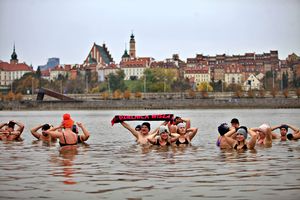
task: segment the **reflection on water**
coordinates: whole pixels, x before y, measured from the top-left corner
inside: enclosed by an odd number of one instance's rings
[[[300,184],[300,142],[294,141],[275,141],[272,148],[257,147],[254,151],[237,152],[230,150],[220,150],[215,146],[217,126],[223,122],[229,122],[231,118],[236,117],[240,119],[242,125],[250,126],[257,126],[264,122],[275,125],[287,122],[299,127],[300,109],[290,110],[186,110],[173,111],[175,115],[191,117],[193,126],[199,127],[199,131],[190,146],[182,147],[167,146],[162,148],[157,146],[140,146],[135,144],[133,136],[118,124],[110,127],[110,119],[116,114],[137,114],[170,113],[162,111],[78,111],[70,113],[74,119],[84,123],[91,133],[88,145],[80,145],[74,148],[69,147],[60,149],[59,144],[54,142],[50,144],[35,140],[30,133],[30,128],[42,123],[60,124],[62,112],[1,112],[0,122],[13,119],[21,121],[26,125],[22,142],[6,142],[0,141],[0,199],[112,199],[256,199],[299,199]],[[152,128],[158,127],[159,122],[152,122]],[[129,122],[133,125],[139,123]]]

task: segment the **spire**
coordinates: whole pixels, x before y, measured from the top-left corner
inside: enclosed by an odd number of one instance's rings
[[[17,55],[15,51],[15,44],[14,42],[13,51],[13,52],[11,56],[11,61],[10,59],[11,64],[14,63],[14,64],[18,63]]]

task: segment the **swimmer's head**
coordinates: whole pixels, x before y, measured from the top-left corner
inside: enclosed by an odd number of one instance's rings
[[[218,131],[221,136],[222,136],[229,131],[229,127],[227,123],[223,123],[218,127]]]
[[[14,128],[14,127],[16,123],[12,121],[9,121],[7,125],[8,127],[9,128],[15,129]]]
[[[239,127],[236,133],[237,137],[240,135],[242,135],[246,141],[248,133],[248,132],[246,127],[244,126],[240,126],[242,127]]]
[[[293,140],[293,138],[294,138],[292,133],[288,133],[286,136],[289,140]]]
[[[141,129],[141,125],[137,125],[135,128],[136,131],[140,131]]]
[[[50,125],[48,124],[44,124],[41,129],[44,131],[50,129]]]
[[[259,131],[265,133],[267,132],[268,128],[269,128],[271,127],[267,124],[261,124],[263,125],[259,126]]]
[[[280,128],[280,132],[281,136],[285,136],[287,134],[288,130],[288,126],[286,125],[281,125]]]

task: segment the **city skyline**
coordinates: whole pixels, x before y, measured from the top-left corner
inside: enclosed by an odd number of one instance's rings
[[[295,53],[299,55],[300,51],[300,25],[297,21],[300,17],[300,0],[256,0],[252,1],[246,0],[240,1],[234,0],[222,1],[218,0],[204,1],[191,0],[187,1],[166,1],[160,2],[156,0],[147,2],[134,0],[119,1],[115,0],[109,2],[89,0],[85,1],[31,0],[0,0],[0,26],[8,28],[2,28],[0,34],[0,60],[8,61],[12,53],[14,42],[16,46],[16,52],[20,61],[34,66],[43,65],[47,62],[48,58],[55,57],[60,58],[62,64],[82,64],[94,42],[101,45],[104,41],[116,64],[120,61],[125,49],[125,43],[129,51],[129,41],[131,33],[135,34],[137,57],[152,57],[158,60],[169,58],[174,54],[179,54],[181,59],[191,58],[198,54],[210,55],[223,54],[231,55],[242,54],[249,52],[262,53],[272,50],[278,50],[280,59],[285,59],[288,54]]]

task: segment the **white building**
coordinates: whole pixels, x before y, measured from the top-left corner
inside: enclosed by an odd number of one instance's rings
[[[232,84],[242,84],[243,82],[243,76],[241,68],[241,66],[237,65],[232,65],[230,66],[226,66],[225,68],[225,72],[224,76],[225,80],[224,80],[227,85]]]
[[[250,74],[250,75],[243,84],[243,89],[246,91],[251,90],[249,89],[256,90],[254,89],[259,90],[261,86],[261,82],[252,74]]]
[[[193,79],[195,84],[198,85],[202,83],[203,82],[207,82],[208,84],[211,80],[210,72],[210,68],[206,66],[207,67],[194,67],[186,68],[184,71],[184,78]]]
[[[29,66],[25,63],[18,63],[17,55],[15,52],[15,46],[13,52],[13,53],[11,56],[11,58],[10,63],[6,62],[0,61],[0,85],[3,86],[7,86],[11,85],[13,81],[19,79],[25,74],[33,71],[32,67]]]

